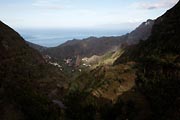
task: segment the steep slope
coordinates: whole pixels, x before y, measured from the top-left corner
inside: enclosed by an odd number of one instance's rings
[[[116,49],[114,53],[110,51],[101,56],[94,55],[89,58],[83,58],[83,62],[86,67],[90,65],[92,69],[88,70],[87,68],[77,76],[70,82],[69,93],[65,99],[64,103],[67,107],[66,114],[68,114],[67,118],[74,119],[74,118],[83,120],[85,119],[94,120],[92,119],[99,120],[121,120],[128,119],[139,120],[143,120],[148,119],[151,113],[148,102],[145,96],[136,89],[135,78],[136,80],[136,65],[133,61],[126,64],[120,64],[112,67],[112,62],[119,56],[123,53],[123,49]],[[132,32],[135,35],[139,36],[138,33],[141,33],[142,27],[143,26],[148,23],[142,23],[141,27]],[[133,41],[135,42],[131,44],[135,44],[137,42]],[[126,45],[122,47],[125,47],[127,44]]]
[[[152,31],[152,33],[148,40],[142,41],[138,45],[129,47],[126,51],[114,64],[117,64],[129,61],[135,61],[139,63],[137,74],[136,84],[138,88],[148,99],[151,105],[152,113],[152,119],[165,120],[178,120],[180,116],[180,111],[179,113],[180,105],[180,99],[179,101],[180,93],[180,60],[179,62],[180,54],[180,27],[179,29],[180,23],[180,13],[179,15],[180,7],[180,2],[178,2],[173,8],[169,10],[163,15],[157,19],[155,21]]]
[[[133,31],[131,33],[118,37],[100,37],[102,38],[91,37],[86,39],[80,40],[76,40],[68,41],[65,43],[59,46],[51,48],[46,49],[44,52],[44,53],[48,54],[53,57],[63,59],[61,58],[66,58],[75,56],[86,57],[90,57],[94,55],[103,55],[103,54],[112,50],[114,50],[121,46],[123,44],[132,44],[136,43],[140,40],[144,40],[148,38],[151,33],[151,29],[154,22],[153,20],[148,20],[148,21],[143,23]]]
[[[31,47],[39,51],[39,52],[43,52],[46,48],[47,50],[47,47],[41,46],[27,41],[25,42]]]
[[[102,120],[125,120],[129,119],[134,120],[179,120],[180,116],[180,55],[180,51],[179,47],[180,43],[180,32],[179,28],[180,20],[180,14],[178,13],[180,10],[180,1],[178,4],[156,20],[153,26],[151,36],[145,41],[141,41],[138,45],[128,46],[128,47],[120,58],[115,62],[114,66],[104,66],[98,67],[88,72],[84,72],[78,76],[75,80],[71,82],[70,87],[70,93],[65,100],[67,107],[66,113],[68,114],[70,119],[76,118],[81,120],[86,119],[93,120],[91,119]],[[94,60],[98,59],[97,56],[92,57]]]
[[[131,46],[128,47],[123,56],[122,55],[118,61],[117,59],[117,63],[120,62],[128,60],[136,60],[141,57],[145,57],[153,55],[162,56],[168,54],[180,54],[180,49],[179,34],[180,30],[179,29],[180,21],[178,11],[178,5],[179,7],[178,3],[175,7],[169,10],[163,15],[157,19],[155,21],[154,26],[153,24],[152,34],[148,40],[144,42],[142,41],[140,41],[141,43],[137,45]]]
[[[88,57],[83,58],[81,63],[84,64],[82,65],[88,67],[92,69],[97,67],[100,66],[109,65],[113,65],[114,61],[118,58],[123,54],[123,49],[116,49],[118,50],[108,52],[101,56],[93,55],[92,57],[86,58]]]
[[[150,111],[149,104],[146,99],[146,97],[137,90],[135,84],[136,74],[136,67],[134,63],[129,63],[127,64],[122,64],[114,66],[105,65],[101,66],[89,71],[83,72],[78,76],[70,83],[69,94],[65,98],[65,102],[64,102],[67,107],[65,111],[68,115],[67,117],[71,119],[75,118],[82,120],[86,119],[91,120],[123,120],[127,119],[140,120],[145,120],[149,118],[151,112]]]
[[[136,44],[141,40],[147,40],[148,38],[151,34],[152,27],[154,23],[154,20],[149,19],[145,22],[144,22],[138,27],[130,33],[128,34],[127,43],[132,44]]]
[[[47,96],[52,90],[57,89],[57,84],[60,84],[64,82],[65,78],[61,73],[51,66],[46,64],[45,61],[39,53],[35,50],[29,47],[20,35],[12,29],[0,21],[0,97],[0,108],[1,106],[0,115],[0,119],[5,120],[9,119],[16,120],[24,119],[31,120],[33,119],[38,120],[43,120],[58,119],[58,111]]]

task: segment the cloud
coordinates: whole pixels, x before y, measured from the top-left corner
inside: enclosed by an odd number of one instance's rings
[[[143,2],[135,3],[134,5],[138,8],[143,9],[147,9],[151,10],[154,9],[169,8],[176,4],[178,1],[179,0],[158,0],[155,2]]]

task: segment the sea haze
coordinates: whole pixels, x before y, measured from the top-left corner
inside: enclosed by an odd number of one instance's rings
[[[129,30],[89,30],[81,29],[77,30],[69,29],[20,29],[18,30],[17,30],[25,40],[36,44],[48,47],[52,47],[57,46],[69,40],[76,39],[82,39],[87,38],[92,36],[96,37],[111,36],[120,36],[129,32]]]

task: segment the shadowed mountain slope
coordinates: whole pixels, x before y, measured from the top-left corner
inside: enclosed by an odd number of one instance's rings
[[[145,57],[153,55],[161,56],[165,54],[180,54],[180,31],[180,27],[179,29],[180,23],[180,15],[178,14],[179,8],[179,3],[171,9],[169,10],[163,15],[155,20],[152,30],[152,34],[149,38],[149,39],[143,42],[142,40],[140,44],[132,46],[129,46],[129,47],[121,57],[117,61],[117,63],[126,60],[138,59],[141,57]]]
[[[47,96],[54,88],[55,90],[58,83],[62,83],[65,79],[62,73],[59,72],[54,68],[46,63],[42,56],[35,50],[29,47],[20,35],[12,29],[0,21],[0,97],[0,108],[1,106],[0,114],[1,112],[0,119],[3,120],[11,119],[16,120],[24,120],[22,119],[30,120],[34,119],[35,120],[45,120],[56,119],[59,117],[57,113],[58,111]]]
[[[26,41],[27,44],[31,47],[39,51],[40,52],[42,52],[46,49],[48,48],[40,45],[39,45]]]
[[[115,63],[116,64],[124,63],[130,61],[135,61],[139,63],[138,66],[136,84],[138,88],[148,99],[151,105],[152,113],[152,119],[165,120],[178,120],[180,117],[180,111],[179,113],[180,105],[180,58],[180,26],[180,13],[179,15],[180,7],[180,2],[178,2],[172,9],[168,10],[165,14],[160,17],[156,19],[152,31],[152,33],[148,40],[142,41],[137,45],[129,47],[124,53]]]

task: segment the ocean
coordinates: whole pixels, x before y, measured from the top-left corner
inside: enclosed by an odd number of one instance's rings
[[[19,29],[17,30],[20,34],[25,40],[42,46],[49,47],[54,47],[59,45],[69,40],[76,39],[82,39],[94,36],[94,37],[113,36],[120,36],[129,32],[129,30],[86,30],[88,29],[84,30],[80,29],[79,30],[67,29]]]

